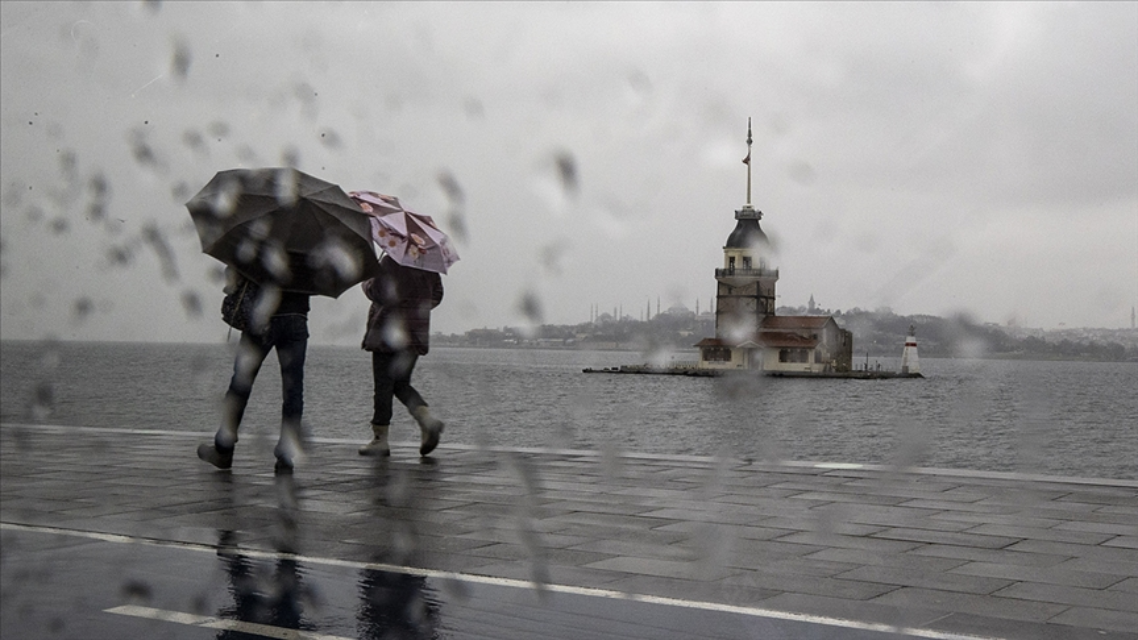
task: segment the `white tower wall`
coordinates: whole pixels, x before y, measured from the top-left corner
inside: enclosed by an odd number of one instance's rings
[[[920,373],[919,361],[915,333],[911,326],[909,334],[906,339],[902,355],[901,366],[901,374],[915,374]]]

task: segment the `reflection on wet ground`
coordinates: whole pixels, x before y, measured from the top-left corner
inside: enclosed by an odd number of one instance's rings
[[[285,629],[314,630],[312,623],[303,617],[304,610],[318,608],[319,602],[313,598],[314,592],[302,582],[300,564],[295,558],[286,556],[276,559],[271,569],[258,565],[246,556],[241,555],[233,545],[233,531],[223,531],[218,547],[218,557],[222,560],[229,583],[228,590],[233,599],[233,605],[222,608],[216,617],[258,624],[263,624]],[[222,633],[218,638],[229,638],[228,633]],[[305,607],[302,602],[308,602],[311,606]]]
[[[856,627],[837,628],[799,620],[768,619],[738,612],[691,609],[662,603],[557,592],[539,592],[521,585],[507,586],[463,581],[461,577],[429,577],[360,566],[328,566],[324,560],[238,551],[226,534],[215,551],[221,571],[202,560],[205,547],[139,545],[134,541],[128,554],[118,542],[89,539],[77,544],[74,537],[57,531],[4,530],[4,545],[20,551],[5,556],[3,637],[43,637],[45,629],[60,637],[111,638],[134,637],[250,639],[259,638],[387,639],[468,638],[543,638],[573,640],[584,638],[837,638],[874,639],[894,636],[883,631]],[[111,564],[122,565],[111,573],[129,577],[130,589],[101,589]]]

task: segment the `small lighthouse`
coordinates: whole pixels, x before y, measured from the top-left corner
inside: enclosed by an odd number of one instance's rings
[[[906,338],[903,350],[901,364],[901,375],[919,375],[920,371],[917,347],[917,343],[915,337],[915,329],[911,324]]]

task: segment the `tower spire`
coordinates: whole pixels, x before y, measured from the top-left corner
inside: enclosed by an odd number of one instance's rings
[[[747,144],[747,154],[743,161],[747,166],[747,182],[746,203],[745,207],[748,209],[752,208],[752,195],[751,158],[752,135],[751,118],[748,116],[748,130],[746,142]]]

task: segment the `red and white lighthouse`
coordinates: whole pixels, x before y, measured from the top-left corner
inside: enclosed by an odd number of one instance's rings
[[[915,329],[911,324],[904,346],[901,363],[901,375],[911,375],[920,373],[917,345],[915,337]]]

